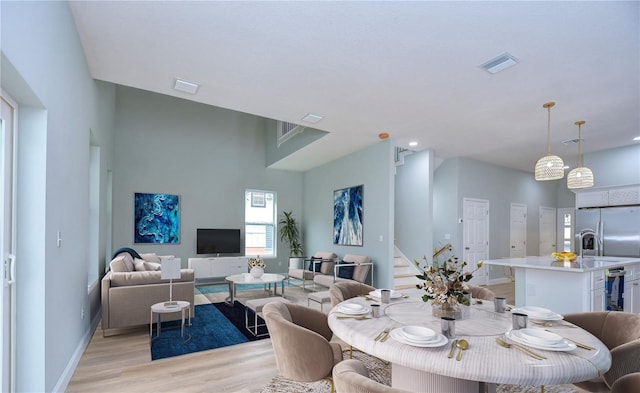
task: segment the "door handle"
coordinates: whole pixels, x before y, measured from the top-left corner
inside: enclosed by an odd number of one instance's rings
[[[465,250],[470,250],[470,247],[465,247]]]
[[[514,249],[516,248],[515,245],[512,245],[511,248]]]

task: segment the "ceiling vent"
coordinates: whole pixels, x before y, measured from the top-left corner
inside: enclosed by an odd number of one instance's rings
[[[279,148],[281,144],[287,141],[303,131],[306,127],[298,125],[297,124],[283,121],[277,121],[277,135],[278,137],[277,144]]]
[[[177,78],[175,81],[174,86],[173,88],[178,91],[179,91],[191,94],[196,94],[200,84],[182,79]]]
[[[480,65],[480,67],[484,69],[488,72],[492,74],[502,71],[517,64],[519,61],[509,53],[505,52],[495,57]]]
[[[562,144],[563,144],[567,146],[571,145],[576,144],[581,140],[577,138],[576,139],[572,139],[563,141]]]

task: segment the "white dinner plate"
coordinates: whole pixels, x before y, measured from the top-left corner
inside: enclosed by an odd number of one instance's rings
[[[356,303],[344,303],[336,306],[336,311],[344,314],[353,315],[359,315],[366,314],[370,312],[370,307],[361,305]]]
[[[557,334],[538,328],[526,328],[518,330],[518,331],[521,336],[528,341],[533,343],[537,343],[541,345],[548,345],[550,346],[555,345],[563,341],[564,339],[563,337]]]
[[[443,335],[439,333],[436,333],[437,337],[433,340],[428,342],[415,342],[408,339],[404,335],[401,330],[401,328],[397,328],[390,331],[390,336],[395,340],[403,344],[409,345],[417,347],[440,347],[448,343],[448,339]]]
[[[531,319],[549,321],[553,321],[562,320],[563,316],[559,314],[555,313],[550,310],[544,308],[528,306],[523,307],[518,307],[511,309],[511,313],[520,313],[527,314]]]
[[[569,351],[574,350],[578,347],[574,343],[566,339],[564,339],[559,343],[552,345],[543,345],[536,343],[528,341],[518,330],[512,330],[505,333],[506,337],[514,341],[527,346],[538,349],[552,351]]]
[[[380,290],[374,290],[369,293],[369,295],[377,298],[381,298],[381,294]],[[391,290],[390,297],[391,298],[396,299],[394,298],[399,298],[401,297],[401,293],[397,291]]]
[[[408,340],[413,342],[424,343],[434,341],[437,337],[436,332],[431,329],[425,327],[409,325],[399,328],[401,333]]]

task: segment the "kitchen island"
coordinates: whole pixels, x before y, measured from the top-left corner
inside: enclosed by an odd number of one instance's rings
[[[516,306],[535,306],[547,308],[561,314],[588,311],[602,311],[616,306],[618,298],[623,299],[623,311],[640,313],[640,258],[606,257],[590,257],[578,258],[575,262],[557,261],[552,257],[529,256],[524,258],[512,258],[485,260],[483,264],[509,267],[512,268],[515,281],[515,298]]]

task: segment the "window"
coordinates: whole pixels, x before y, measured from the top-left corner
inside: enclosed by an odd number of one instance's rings
[[[255,256],[259,255],[263,257],[276,256],[276,196],[276,192],[257,190],[245,190],[245,256]]]
[[[572,251],[572,237],[573,233],[572,228],[572,213],[565,213],[563,216],[563,245],[562,250],[568,252]]]

